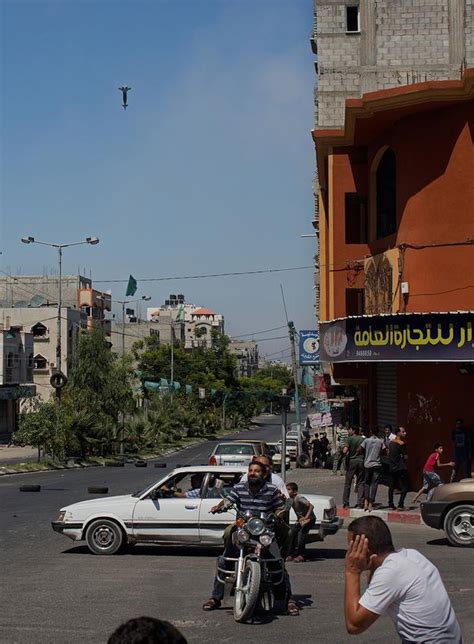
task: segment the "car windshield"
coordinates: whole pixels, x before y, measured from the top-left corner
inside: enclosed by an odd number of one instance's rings
[[[150,488],[150,484],[147,485],[147,486],[143,488],[138,491],[133,493],[131,496],[136,498],[142,496],[145,492],[147,490]]]
[[[216,449],[215,454],[222,455],[252,455],[256,452],[251,445],[235,445],[219,445]]]

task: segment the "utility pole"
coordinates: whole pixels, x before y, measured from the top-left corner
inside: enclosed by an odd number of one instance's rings
[[[170,397],[171,403],[173,402],[174,382],[174,325],[171,317],[171,340],[170,344],[171,346],[171,353],[170,376]]]
[[[295,345],[296,339],[296,332],[293,321],[288,321],[289,336],[291,345],[292,367],[295,391],[294,395],[296,416],[298,432],[298,452],[301,453],[302,444],[301,437],[301,413],[299,397],[298,380],[298,368],[296,356],[296,349]]]

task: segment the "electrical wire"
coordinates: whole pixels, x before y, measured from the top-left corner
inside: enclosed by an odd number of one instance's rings
[[[285,272],[312,269],[314,269],[314,265],[312,266],[306,266],[270,269],[264,269],[248,271],[244,271],[221,273],[191,275],[147,278],[136,278],[136,282],[147,282],[168,281],[177,280],[202,279],[220,277],[238,276],[259,274]],[[128,279],[110,279],[108,280],[93,280],[97,283],[128,283]]]
[[[247,338],[247,337],[256,335],[269,332],[280,330],[287,327],[285,325],[281,325],[283,326],[275,327],[270,329],[259,331],[254,332],[250,332],[245,334],[238,335],[234,335],[230,336],[232,340],[235,339],[244,337]]]

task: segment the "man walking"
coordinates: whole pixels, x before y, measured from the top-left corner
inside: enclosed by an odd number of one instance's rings
[[[412,549],[395,550],[389,528],[381,518],[373,516],[365,516],[351,522],[348,527],[348,547],[345,564],[345,622],[348,633],[355,635],[365,632],[380,616],[388,614],[393,621],[402,644],[421,642],[433,644],[462,644],[463,640],[461,630],[438,570],[432,563],[416,550]],[[367,571],[368,587],[361,597],[360,580],[363,571]]]
[[[356,426],[349,430],[349,435],[346,446],[344,449],[348,459],[348,467],[346,472],[343,495],[343,508],[349,508],[350,494],[351,485],[354,478],[356,479],[357,507],[362,508],[364,496],[364,458],[359,449],[365,439],[360,434],[360,428]]]
[[[359,448],[360,452],[364,451],[364,510],[372,512],[377,492],[378,484],[382,468],[382,462],[381,458],[384,451],[384,442],[378,435],[375,429],[369,438],[364,439]]]
[[[338,469],[340,472],[340,476],[344,475],[346,469],[345,464],[346,457],[344,451],[349,435],[349,423],[347,423],[343,426],[336,427],[336,449],[333,458],[333,475],[337,475]]]
[[[395,434],[395,438],[389,443],[388,461],[390,480],[388,495],[389,509],[394,510],[403,510],[405,500],[409,487],[408,474],[406,462],[406,446],[405,442],[406,436],[406,430],[402,427],[398,427]],[[394,505],[394,493],[395,489],[400,489],[400,496],[397,509]]]
[[[454,449],[454,467],[451,479],[451,482],[456,481],[458,477],[465,478],[471,478],[471,438],[468,429],[465,427],[462,419],[458,418],[455,423],[455,427],[452,433],[452,438]]]

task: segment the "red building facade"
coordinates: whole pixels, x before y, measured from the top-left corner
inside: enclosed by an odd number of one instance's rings
[[[451,431],[458,416],[463,417],[467,426],[474,428],[474,194],[474,69],[467,69],[459,81],[427,82],[365,94],[361,99],[347,99],[344,129],[313,131],[316,146],[320,187],[320,327],[322,354],[331,364],[334,380],[356,392],[361,424],[380,427],[389,422],[406,426],[410,436],[410,471],[419,474],[425,457],[435,441],[441,441],[451,455]]]

